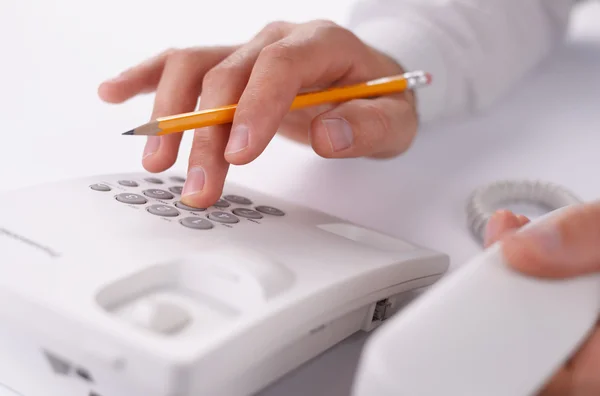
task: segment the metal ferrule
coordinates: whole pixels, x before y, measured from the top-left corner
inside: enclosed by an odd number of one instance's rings
[[[404,78],[405,77],[407,81],[408,89],[412,89],[427,85],[428,83],[428,79],[426,73],[422,71],[416,71],[414,72],[409,72],[404,74]]]

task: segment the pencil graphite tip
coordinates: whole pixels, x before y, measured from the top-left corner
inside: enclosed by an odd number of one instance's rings
[[[134,130],[130,130],[128,131],[121,134],[123,135],[132,135],[134,134]]]

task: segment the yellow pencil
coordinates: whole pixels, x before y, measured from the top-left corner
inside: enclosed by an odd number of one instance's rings
[[[349,86],[329,88],[325,90],[300,94],[296,97],[291,106],[290,111],[328,103],[337,103],[354,99],[373,97],[397,93],[410,89],[416,89],[431,83],[431,75],[422,71],[416,71],[394,76],[385,77]],[[228,123],[233,121],[237,104],[227,106],[158,118],[148,123],[126,132],[122,135],[157,136],[182,132],[187,130]]]

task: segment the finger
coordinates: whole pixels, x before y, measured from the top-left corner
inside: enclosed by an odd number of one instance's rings
[[[170,54],[165,63],[163,72],[157,87],[153,111],[151,119],[176,114],[194,111],[197,106],[204,74],[223,56],[220,52],[215,53],[199,50],[190,49],[177,51]],[[163,136],[156,136],[148,137],[142,160],[144,168],[151,172],[158,172],[163,171],[173,165],[176,160],[183,133],[176,133]]]
[[[485,247],[488,247],[499,240],[509,232],[512,232],[519,228],[523,225],[523,220],[509,210],[499,210],[493,214],[487,222],[484,241]]]
[[[570,394],[577,395],[596,395],[600,394],[600,377],[597,372],[600,368],[600,331],[597,327],[595,330],[577,352],[570,363],[569,367],[572,372],[572,378],[571,383],[572,389]]]
[[[519,221],[521,227],[529,223],[530,221],[526,216],[522,215],[517,215],[517,217]]]
[[[218,125],[196,130],[194,136],[189,160],[188,175],[182,194],[182,202],[193,207],[208,207],[220,198],[229,165],[224,156],[225,149],[229,137],[230,125]],[[203,79],[202,95],[199,108],[204,109],[227,105],[237,102],[245,88],[257,58],[264,47],[282,38],[290,28],[291,24],[279,22],[268,25],[247,44],[241,47],[209,71]]]
[[[176,50],[170,49],[156,56],[149,59],[134,67],[124,71],[113,79],[103,82],[98,89],[98,93],[102,100],[111,103],[121,103],[138,94],[153,91],[159,83],[168,56]]]
[[[571,395],[572,385],[572,371],[562,366],[543,387],[537,394],[537,396],[562,396]]]
[[[513,235],[508,236],[504,242],[503,250],[510,264],[517,269],[530,275],[555,278],[581,275],[592,272],[600,271],[600,201],[592,203],[570,207],[553,219],[549,219]]]
[[[597,326],[595,330],[586,340],[577,351],[569,360],[551,379],[538,394],[538,396],[588,395],[595,395],[600,394],[600,378],[597,373],[600,366],[600,331]]]
[[[262,153],[279,128],[295,97],[302,88],[318,86],[328,86],[346,76],[363,55],[367,58],[362,43],[348,32],[332,23],[316,21],[299,27],[286,37],[261,51],[246,88],[240,98],[232,126],[230,140],[226,152],[226,159],[233,164],[244,164],[253,160]]]
[[[202,80],[206,72],[225,57],[230,48],[197,49],[191,48],[170,53],[165,62],[162,75],[158,84],[151,119],[195,110],[201,90]],[[166,170],[176,161],[182,136],[182,132],[158,137],[149,137],[145,146],[142,161],[144,166],[148,171],[157,172]]]
[[[396,156],[409,148],[416,134],[417,126],[417,116],[412,105],[401,96],[390,96],[374,99],[360,99],[344,103],[316,117],[311,124],[310,135],[311,146],[318,155],[327,158],[369,157],[383,158]]]

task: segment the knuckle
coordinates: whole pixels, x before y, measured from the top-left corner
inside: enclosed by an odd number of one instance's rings
[[[308,26],[311,31],[313,36],[316,36],[320,38],[325,37],[329,38],[332,37],[338,37],[347,38],[353,36],[350,31],[335,22],[328,20],[316,20],[311,22]]]
[[[195,132],[190,153],[188,161],[189,168],[203,166],[210,163],[215,154],[215,144],[211,141],[210,137],[206,134]]]
[[[232,68],[226,65],[219,64],[211,69],[204,75],[202,84],[204,89],[208,90],[209,89],[218,87],[225,82],[232,72]]]
[[[375,138],[378,142],[371,142],[376,145],[380,145],[384,141],[386,149],[374,155],[378,158],[388,158],[395,157],[404,153],[412,146],[417,129],[416,118],[413,114],[411,107],[408,103],[402,101],[394,107],[394,114],[389,114],[382,108],[370,102],[365,102],[366,110],[376,126],[370,130],[370,134],[375,131]]]
[[[405,100],[400,100],[398,106],[398,110],[394,117],[397,117],[397,122],[392,122],[390,125],[390,131],[396,139],[396,146],[398,147],[398,151],[396,155],[402,154],[411,148],[415,140],[418,128],[418,117],[414,105]]]
[[[366,113],[370,115],[369,117],[375,125],[375,128],[372,128],[376,131],[377,139],[382,140],[388,138],[392,133],[391,121],[388,115],[379,107],[369,101],[365,101],[363,106]]]
[[[262,50],[259,56],[260,58],[268,63],[276,63],[288,67],[292,67],[296,63],[297,59],[295,48],[293,44],[290,44],[280,41],[275,43],[274,43],[267,46]]]
[[[191,149],[190,161],[195,161],[198,165],[200,160],[204,163],[210,162],[213,163],[224,162],[223,152],[227,141],[226,135],[221,130],[224,126],[215,126],[206,128],[198,129],[194,131]],[[213,129],[217,127],[217,131]]]
[[[241,51],[235,51],[214,67],[213,69],[217,69],[217,73],[227,76],[240,72],[250,60],[245,52]]]
[[[283,36],[285,31],[287,30],[290,25],[290,23],[283,21],[274,21],[269,23],[261,30],[260,34],[263,34],[269,36]]]
[[[176,49],[172,48],[165,51],[165,53],[169,62],[178,63],[188,63],[194,59],[196,51],[194,49],[190,48]]]
[[[211,153],[213,148],[212,139],[211,140],[210,135],[203,130],[197,130],[194,134],[191,148],[192,154],[190,157],[190,161],[200,159],[207,153]]]
[[[250,60],[246,54],[242,51],[235,51],[228,56],[219,63],[206,72],[203,78],[203,86],[208,87],[218,87],[226,81],[238,81],[240,77],[245,76],[249,68],[249,62]]]
[[[171,47],[166,49],[160,54],[168,57],[169,57],[181,49],[177,48],[178,47]]]
[[[340,28],[340,25],[339,25],[335,22],[331,20],[325,19],[316,19],[308,23],[308,25],[314,27],[312,28],[321,29],[325,29]]]

